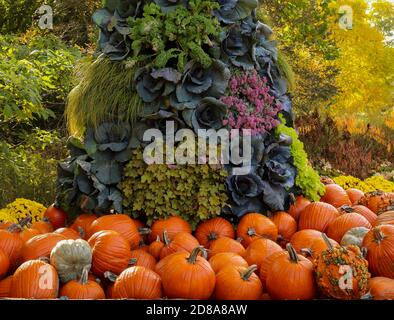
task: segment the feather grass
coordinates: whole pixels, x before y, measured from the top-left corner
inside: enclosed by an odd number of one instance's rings
[[[82,137],[87,127],[97,128],[101,123],[108,121],[124,121],[133,124],[142,110],[143,104],[136,92],[133,86],[134,82],[135,67],[128,66],[127,62],[113,62],[104,57],[100,57],[92,62],[91,60],[85,61],[77,70],[77,75],[80,79],[79,83],[69,94],[66,109],[67,126],[70,134],[78,137]]]

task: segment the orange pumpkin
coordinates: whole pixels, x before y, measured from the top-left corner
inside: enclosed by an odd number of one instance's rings
[[[151,270],[141,266],[133,266],[135,267],[130,267],[123,271],[117,278],[115,282],[112,290],[111,297],[115,299],[158,299],[162,297],[162,282],[160,277],[158,274]]]
[[[216,276],[216,282],[214,294],[215,299],[222,300],[259,300],[263,292],[263,287],[259,277],[254,273],[259,268],[255,265],[248,267],[229,265],[218,272]]]
[[[40,233],[41,234],[50,233],[54,231],[54,229],[51,223],[45,219],[42,221],[38,221],[33,223],[30,227],[30,228],[38,230]]]
[[[204,247],[196,247],[191,253],[183,252],[177,252],[165,258],[166,260],[164,265],[161,269],[161,275],[164,293],[169,298],[192,299],[208,299],[214,291],[216,278],[215,273],[207,260],[199,255],[200,252],[204,252]],[[223,239],[222,237],[215,242]]]
[[[39,235],[41,234],[39,230],[30,228],[25,228],[27,229],[23,229],[19,234],[19,236],[23,243],[25,243],[29,240],[35,236]]]
[[[290,242],[295,250],[299,253],[301,253],[302,248],[310,248],[314,240],[317,239],[321,238],[322,233],[319,231],[311,229],[305,229],[295,233],[290,240]]]
[[[240,221],[237,228],[237,237],[242,239],[241,243],[243,244],[245,248],[254,240],[260,238],[267,238],[276,241],[278,234],[278,230],[275,224],[267,217],[261,214],[257,213],[250,213],[243,216]]]
[[[329,249],[326,241],[323,236],[323,234],[321,234],[319,238],[315,239],[311,242],[310,246],[301,249],[301,253],[311,260],[313,263],[313,260],[319,256],[322,252],[327,250],[328,249]],[[332,246],[333,247],[337,247],[340,245],[336,241],[332,239],[328,239]]]
[[[167,231],[168,237],[171,240],[176,234],[181,232],[192,233],[191,225],[185,220],[178,216],[173,216],[169,218],[164,220],[157,220],[152,224],[151,228],[151,232],[149,236],[150,243],[156,240],[157,236],[162,237],[164,231]],[[161,238],[162,241],[165,240]]]
[[[44,214],[44,216],[53,227],[55,229],[61,228],[65,226],[67,218],[67,215],[62,209],[58,208],[55,204],[51,204],[47,209]]]
[[[369,265],[369,269],[374,276],[381,276],[385,277],[394,278],[394,226],[390,225],[383,225],[372,228],[365,236],[363,242],[363,247],[367,248],[367,253],[366,257],[368,261]]]
[[[302,256],[297,254],[289,242],[286,247],[288,252],[286,255],[278,255],[272,263],[267,273],[266,283],[267,291],[272,299],[279,300],[310,300],[316,298],[316,288],[314,276],[314,271],[312,262]]]
[[[375,191],[371,192],[365,193],[364,197],[363,197],[359,200],[358,204],[363,205],[367,207],[375,213],[378,214],[383,211],[387,211],[386,208],[394,205],[394,193],[388,193],[380,191]]]
[[[59,281],[58,274],[53,266],[40,260],[31,260],[23,263],[15,272],[12,279],[10,294],[11,298],[40,299],[54,299],[58,297]]]
[[[95,275],[102,277],[107,270],[116,274],[120,274],[125,269],[129,266],[131,257],[130,244],[124,237],[115,231],[112,230],[100,231],[98,235],[94,234],[88,241],[88,242],[92,248],[92,270]]]
[[[254,241],[249,245],[244,256],[249,265],[255,264],[259,268],[261,264],[267,257],[276,252],[279,252],[283,250],[278,244],[273,241],[269,239],[262,238]]]
[[[156,240],[149,245],[148,252],[149,253],[157,260],[161,259],[160,258],[160,255],[161,251],[164,246],[164,243],[161,241],[159,236],[157,236]]]
[[[384,277],[374,277],[369,280],[369,293],[364,297],[362,298],[367,298],[377,300],[394,300],[394,279],[392,279]]]
[[[359,200],[364,196],[364,192],[361,191],[361,190],[353,188],[350,188],[346,190],[346,192],[352,205],[358,203]]]
[[[8,298],[11,296],[11,292],[12,276],[8,276],[8,277],[2,280],[0,280],[0,298]]]
[[[289,214],[298,222],[299,217],[301,213],[311,202],[307,199],[302,196],[298,196],[295,201],[290,207],[288,211]]]
[[[60,228],[56,230],[55,229],[54,233],[59,234],[60,234],[66,237],[66,239],[76,240],[81,238],[80,234],[78,232],[71,228]]]
[[[353,210],[353,211],[361,215],[369,221],[369,222],[372,226],[374,225],[377,218],[378,217],[373,211],[366,207],[361,205],[355,205],[350,208]]]
[[[288,253],[286,250],[282,250],[280,251],[276,251],[270,255],[267,256],[266,259],[261,262],[259,272],[260,279],[264,287],[266,287],[266,283],[267,273],[269,269],[270,269],[272,264],[275,260],[278,257],[284,255],[288,255]]]
[[[4,275],[6,275],[9,269],[10,265],[10,261],[8,256],[1,248],[0,250],[0,279],[2,279]]]
[[[297,223],[295,219],[289,214],[285,212],[281,211],[282,212],[277,212],[271,219],[277,227],[278,231],[278,237],[277,241],[283,246],[285,246],[290,240],[293,235],[297,230]]]
[[[327,236],[335,241],[340,242],[344,234],[349,230],[356,227],[364,227],[369,229],[372,227],[366,218],[357,213],[346,213],[338,217],[333,221],[329,225],[327,232]]]
[[[12,222],[7,221],[3,222],[0,222],[0,230],[4,230],[9,228],[10,227],[15,223]]]
[[[386,211],[379,215],[375,221],[375,224],[373,224],[377,226],[382,225],[394,225],[394,211]]]
[[[95,280],[89,279],[88,269],[87,268],[83,270],[82,275],[79,281],[75,280],[68,281],[60,290],[60,297],[66,297],[72,300],[76,299],[77,300],[88,300],[105,299],[105,294],[103,288]]]
[[[248,263],[247,262],[244,258],[237,254],[232,252],[223,252],[215,255],[209,259],[209,262],[212,268],[216,274],[221,270],[227,266],[230,265],[235,266],[248,267]]]
[[[112,230],[117,232],[125,238],[129,242],[132,249],[138,248],[141,238],[138,229],[132,219],[128,216],[124,214],[111,214],[100,217],[93,221],[88,230],[89,237],[95,233],[99,231],[108,230]]]
[[[91,224],[97,219],[97,216],[93,214],[81,214],[75,219],[73,223],[70,227],[71,228],[78,232],[82,238],[86,240],[89,238],[88,233],[88,228],[89,230]]]
[[[49,258],[51,252],[58,242],[62,240],[66,240],[66,237],[60,234],[50,233],[45,234],[41,234],[32,238],[23,245],[21,252],[21,259],[23,262],[37,259],[45,257]]]
[[[142,249],[131,250],[131,261],[130,261],[132,266],[142,266],[148,269],[154,270],[154,269],[156,265],[156,259],[150,254],[144,250]]]
[[[166,230],[163,233],[164,244],[165,244],[160,253],[160,260],[167,256],[173,253],[182,251],[191,253],[195,247],[199,246],[199,241],[189,233],[182,232],[178,233],[174,236],[173,236],[172,240],[169,239]]]
[[[219,253],[226,252],[232,252],[237,254],[243,257],[244,256],[246,251],[244,247],[240,242],[230,238],[224,237],[222,237],[212,242],[208,251],[209,257],[211,257]]]
[[[302,212],[300,216],[298,226],[299,230],[310,229],[319,230],[317,231],[325,232],[329,224],[339,216],[339,214],[336,208],[330,204],[323,202],[314,202],[307,206]]]
[[[336,208],[340,207],[344,205],[352,205],[352,204],[345,190],[340,186],[336,184],[329,184],[325,186],[325,193],[321,199],[321,201],[325,202],[330,204]]]
[[[7,229],[3,230],[0,230],[0,249],[4,251],[4,252],[8,257],[9,258],[11,267],[15,265],[20,255],[23,244],[23,243],[19,236],[19,233],[14,231],[15,230],[13,226],[12,226]]]
[[[233,227],[230,222],[220,217],[216,217],[205,221],[199,224],[195,232],[195,236],[201,245],[208,247],[212,241],[216,240],[221,237],[234,238],[235,234]]]

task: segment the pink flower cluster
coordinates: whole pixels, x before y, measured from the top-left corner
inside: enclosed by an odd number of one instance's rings
[[[231,95],[222,97],[220,100],[228,106],[227,119],[225,119],[223,124],[235,129],[251,129],[252,135],[268,132],[280,124],[277,116],[282,107],[269,92],[270,89],[267,83],[267,79],[259,76],[255,70],[254,72],[231,77],[229,84]]]

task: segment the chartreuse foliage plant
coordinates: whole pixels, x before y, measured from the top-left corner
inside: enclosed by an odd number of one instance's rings
[[[220,214],[222,206],[224,207],[228,199],[225,188],[225,180],[227,176],[227,172],[223,169],[201,164],[193,165],[182,165],[174,166],[163,164],[157,164],[147,165],[143,159],[143,153],[140,148],[133,151],[132,160],[127,164],[124,170],[124,178],[120,187],[124,197],[123,203],[124,211],[137,217],[141,214],[146,216],[149,223],[158,218],[165,218],[174,214],[183,217],[195,226],[200,220],[204,220]]]
[[[295,181],[295,185],[301,189],[304,196],[311,200],[315,201],[319,201],[325,190],[324,185],[320,181],[320,177],[318,174],[309,163],[308,160],[307,153],[305,152],[303,143],[299,140],[298,135],[294,128],[290,128],[283,124],[283,117],[282,122],[276,129],[277,135],[284,134],[292,138],[292,143],[290,147],[293,158],[294,164],[297,170],[297,175]]]

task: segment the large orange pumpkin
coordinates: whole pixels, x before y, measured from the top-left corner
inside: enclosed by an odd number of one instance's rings
[[[241,243],[243,244],[245,248],[254,240],[260,238],[267,238],[276,241],[278,234],[278,230],[275,224],[267,217],[261,214],[257,213],[250,213],[243,216],[240,221],[237,227],[237,237],[242,239]]]
[[[64,227],[66,223],[67,218],[67,214],[61,209],[55,206],[57,205],[53,204],[47,208],[47,209],[44,214],[44,217],[50,222],[54,229],[56,229]]]
[[[199,241],[189,233],[182,232],[178,233],[170,240],[167,235],[166,230],[163,233],[164,244],[165,244],[160,253],[160,260],[169,255],[173,253],[182,251],[191,253],[195,247],[199,246]]]
[[[327,236],[335,241],[340,242],[344,234],[349,230],[356,227],[361,227],[370,228],[372,227],[368,220],[361,215],[360,214],[351,212],[352,213],[347,213],[343,214],[330,223],[327,232]]]
[[[88,233],[88,229],[89,229],[91,224],[97,219],[97,216],[93,214],[81,214],[75,219],[73,223],[70,227],[79,233],[83,239],[87,240],[89,237]]]
[[[112,230],[117,232],[125,238],[129,242],[132,249],[138,248],[141,239],[139,231],[134,222],[130,217],[124,214],[113,214],[100,217],[93,221],[88,230],[89,237],[95,233],[99,231],[108,230]]]
[[[295,250],[299,253],[301,253],[301,250],[305,248],[310,248],[314,240],[317,239],[321,238],[321,232],[316,230],[310,229],[305,229],[295,233],[290,240],[290,242]]]
[[[185,220],[178,216],[173,216],[163,220],[157,220],[152,224],[151,228],[151,232],[149,236],[150,243],[156,240],[157,236],[162,237],[164,231],[167,231],[168,237],[171,240],[177,233],[181,232],[192,233],[191,225]],[[164,240],[161,238],[162,242]]]
[[[45,220],[34,222],[30,227],[30,228],[38,230],[40,233],[41,234],[50,233],[54,231],[54,229],[52,225],[48,220],[44,219]]]
[[[90,300],[105,299],[105,294],[103,288],[95,280],[89,279],[88,269],[87,268],[83,270],[82,275],[79,281],[75,280],[68,281],[60,290],[60,297],[66,297],[72,300],[76,299],[77,300]]]
[[[235,234],[233,227],[230,222],[220,217],[216,217],[205,221],[199,224],[195,232],[195,236],[200,244],[208,248],[211,242],[221,237],[225,237],[234,238]]]
[[[19,236],[23,243],[25,243],[29,240],[35,236],[39,235],[41,234],[39,230],[30,228],[25,228],[27,229],[23,229],[19,234]]]
[[[274,222],[278,229],[278,237],[277,241],[283,246],[285,246],[290,240],[293,235],[297,230],[297,223],[295,219],[289,214],[285,212],[281,211],[283,212],[279,212],[275,213],[273,217],[271,218],[273,222]]]
[[[302,196],[298,196],[295,201],[295,203],[291,205],[288,211],[289,214],[298,222],[299,217],[301,213],[311,202],[307,199]]]
[[[10,261],[8,256],[1,248],[0,251],[0,279],[2,279],[7,273],[9,269],[10,265]]]
[[[329,249],[326,241],[323,236],[323,234],[321,234],[319,238],[313,239],[313,241],[311,242],[309,247],[306,247],[301,249],[301,253],[311,260],[313,263],[313,260],[317,258],[322,252],[328,249]],[[340,245],[334,240],[329,238],[328,241],[331,243],[332,247],[337,247]]]
[[[154,269],[156,265],[156,259],[150,254],[144,250],[142,249],[131,250],[131,264],[134,266],[142,266],[148,269],[154,270]]]
[[[198,254],[205,251],[203,247],[196,247],[191,253],[183,252],[177,252],[165,258],[166,260],[164,265],[161,269],[161,275],[163,286],[165,296],[169,298],[194,299],[208,299],[212,294],[215,287],[215,273],[207,260]]]
[[[46,233],[48,234],[43,234],[36,236],[32,238],[23,245],[21,252],[21,259],[23,262],[27,261],[46,257],[49,258],[51,251],[56,245],[59,241],[68,239],[66,237],[60,234],[52,233]]]
[[[238,254],[230,252],[223,252],[215,255],[209,259],[209,263],[210,263],[212,268],[216,274],[222,269],[229,265],[237,266],[248,267],[248,264],[246,260]]]
[[[361,191],[361,190],[353,188],[350,188],[346,190],[346,192],[348,196],[351,203],[354,204],[358,203],[359,200],[364,196],[364,192]]]
[[[340,207],[344,205],[352,205],[352,204],[345,190],[340,186],[336,184],[329,184],[325,186],[325,193],[321,199],[321,201],[328,203],[332,205],[336,208]]]
[[[141,266],[133,266],[135,267],[130,267],[123,271],[116,280],[113,287],[111,297],[115,299],[158,299],[162,297],[162,282],[160,277],[158,274],[151,270]],[[180,278],[175,281],[179,282]]]
[[[208,253],[209,257],[211,257],[219,253],[226,252],[232,252],[237,254],[243,257],[244,256],[246,251],[244,247],[240,242],[233,239],[232,238],[222,237],[212,242],[209,249]]]
[[[259,272],[260,279],[264,287],[266,287],[266,283],[267,273],[269,269],[270,269],[272,264],[275,260],[278,257],[284,255],[288,255],[288,252],[285,250],[281,250],[283,251],[277,251],[266,257],[267,258],[261,262]]]
[[[254,241],[249,245],[247,249],[244,257],[250,266],[254,264],[259,268],[261,264],[267,257],[276,252],[279,252],[283,250],[278,244],[273,241],[269,239],[262,238]]]
[[[31,260],[23,263],[15,272],[12,279],[10,294],[11,298],[40,299],[54,299],[58,297],[59,281],[58,274],[53,266],[40,260]]]
[[[369,280],[369,293],[365,296],[363,298],[367,298],[377,300],[394,300],[394,279],[392,279],[385,277],[374,277]]]
[[[92,248],[92,270],[95,275],[102,277],[107,270],[118,275],[125,269],[128,267],[131,259],[130,243],[121,235],[115,231],[110,230],[108,231],[103,231],[96,235],[94,234],[88,241]]]
[[[325,232],[329,224],[339,216],[339,214],[336,208],[330,204],[323,202],[314,202],[307,206],[301,213],[299,220],[298,226],[299,230],[308,229],[312,229],[320,231]]]
[[[0,298],[8,298],[11,296],[11,292],[12,276],[8,276],[8,277],[2,280],[0,280]]]
[[[374,192],[369,192],[367,193],[360,199],[358,204],[359,204],[363,205],[367,207],[375,213],[378,214],[383,211],[387,211],[386,208],[394,205],[394,193],[388,193],[380,191],[372,191]]]
[[[367,250],[367,259],[369,264],[369,268],[371,272],[374,276],[381,276],[385,277],[394,278],[394,226],[390,225],[382,225],[373,228],[366,234],[363,241],[363,245]]]
[[[263,292],[263,287],[259,278],[254,272],[259,268],[255,265],[248,267],[229,265],[228,266],[219,271],[216,276],[216,283],[213,296],[219,300],[259,300]]]
[[[267,273],[266,283],[267,291],[272,299],[281,300],[310,300],[316,297],[316,287],[314,277],[314,271],[312,262],[302,256],[297,254],[289,242],[286,247],[289,253],[285,255],[278,255],[272,263]]]
[[[392,211],[388,211],[384,212],[378,216],[377,217],[377,218],[374,225],[378,226],[381,225],[393,225],[394,227],[394,210],[390,210]]]
[[[350,211],[353,212],[355,212],[361,215],[368,220],[371,225],[374,225],[377,218],[377,216],[373,211],[366,207],[361,205],[355,205],[350,208],[354,211]]]
[[[13,225],[7,229],[3,230],[0,230],[0,249],[4,251],[4,252],[8,257],[10,261],[11,266],[14,266],[16,262],[20,255],[23,244],[23,243],[19,236],[19,233],[14,231]]]
[[[64,235],[67,239],[76,240],[81,238],[80,234],[78,232],[71,228],[60,228],[56,230],[55,229],[54,233],[59,234],[60,234]]]

